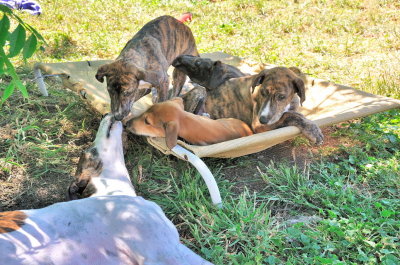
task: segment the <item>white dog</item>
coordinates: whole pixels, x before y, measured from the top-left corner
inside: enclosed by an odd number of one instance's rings
[[[113,118],[109,115],[102,120],[95,141],[94,147],[82,156],[92,157],[92,162],[98,158],[98,163],[88,163],[93,167],[92,172],[98,171],[98,176],[83,176],[94,190],[94,194],[88,198],[55,204],[41,209],[14,211],[0,213],[0,264],[8,265],[17,264],[37,265],[48,264],[62,265],[101,264],[107,265],[116,264],[146,264],[150,265],[173,264],[211,264],[180,243],[177,230],[158,205],[137,196],[131,183],[124,161],[121,136],[122,130],[122,122],[113,122]]]

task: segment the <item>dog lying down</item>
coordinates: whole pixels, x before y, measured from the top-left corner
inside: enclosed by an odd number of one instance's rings
[[[236,118],[250,126],[253,132],[258,133],[268,131],[287,126],[295,126],[299,128],[303,135],[313,143],[319,145],[323,143],[323,134],[317,125],[297,111],[299,107],[306,99],[306,90],[301,71],[296,68],[276,67],[269,69],[265,69],[254,75],[245,75],[236,68],[222,63],[218,61],[186,55],[181,55],[172,62],[173,66],[186,74],[194,81],[205,87],[197,86],[183,96],[186,110],[198,113],[207,112],[213,119],[228,118]]]
[[[93,148],[83,154],[79,164],[86,167],[76,171],[79,175],[69,189],[70,195],[77,191],[76,186],[83,189],[90,185],[94,193],[90,198],[59,203],[40,209],[4,212],[0,213],[0,264],[8,265],[19,264],[33,265],[50,264],[64,265],[79,264],[106,264],[211,264],[180,243],[177,230],[158,205],[137,196],[130,180],[124,161],[121,136],[122,130],[122,122],[113,122],[114,118],[108,115],[101,122]],[[87,175],[91,173],[98,175]]]
[[[201,145],[205,145],[217,143],[242,137],[252,135],[252,132],[248,125],[237,119],[230,118],[214,120],[206,117],[197,115],[184,111],[183,100],[178,97],[167,101],[155,104],[141,115],[126,121],[127,130],[135,134],[153,137],[165,137],[166,141],[167,147],[171,149],[177,144],[178,136],[192,144]]]

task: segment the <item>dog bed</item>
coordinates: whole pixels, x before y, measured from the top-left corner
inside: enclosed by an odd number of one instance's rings
[[[400,100],[371,94],[349,87],[333,83],[308,76],[302,76],[306,86],[306,100],[303,104],[301,111],[306,117],[322,127],[400,107]],[[171,154],[189,162],[198,170],[207,185],[213,204],[222,208],[222,201],[216,181],[209,169],[200,158],[207,157],[232,158],[258,152],[300,135],[300,130],[293,125],[275,130],[207,146],[197,146],[178,141],[178,145],[171,150],[166,147],[164,138],[147,138],[148,143],[166,154]],[[95,75],[100,65],[111,62],[110,60],[98,60],[96,61],[57,63],[37,63],[34,68],[36,80],[43,95],[48,95],[44,81],[45,76],[60,76],[64,86],[80,95],[83,100],[97,112],[102,115],[110,111],[110,101],[105,82],[101,83],[95,79]],[[274,65],[261,64],[249,61],[220,52],[200,55],[204,57],[220,61],[236,66],[246,73],[256,73],[265,68],[270,68]],[[152,104],[151,95],[147,95],[135,103],[131,110],[133,115],[139,115],[148,109]],[[187,81],[182,91],[188,91],[192,84]],[[150,84],[141,82],[138,87],[149,88]]]
[[[303,76],[306,86],[306,100],[303,104],[301,111],[306,117],[322,127],[400,107],[399,100],[367,93],[356,89],[308,76]],[[110,62],[110,60],[58,63],[39,63],[35,65],[36,75],[43,94],[47,95],[40,71],[50,75],[60,75],[64,86],[77,93],[94,109],[101,114],[109,113],[109,98],[105,83],[98,82],[95,78],[95,74],[99,66]],[[180,145],[191,151],[199,157],[213,157],[228,158],[237,157],[261,151],[301,134],[299,129],[293,126],[289,126],[271,131],[207,146],[197,146],[178,141]],[[257,72],[264,68],[269,68],[274,66],[247,61],[221,52],[203,54],[201,56],[237,66],[244,72],[251,73]],[[147,96],[135,103],[132,109],[133,115],[138,115],[146,110],[151,104],[151,97]],[[163,138],[148,138],[149,143],[166,154],[174,154],[166,146]],[[148,83],[142,83],[141,87],[149,87]],[[190,84],[186,83],[184,89],[190,89]]]

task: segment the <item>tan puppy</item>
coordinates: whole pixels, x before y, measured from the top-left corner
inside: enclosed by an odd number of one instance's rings
[[[178,136],[192,144],[201,145],[205,145],[217,143],[242,137],[252,135],[252,132],[248,125],[241,121],[233,118],[213,120],[202,116],[197,115],[184,111],[183,102],[181,98],[175,98],[165,102],[155,104],[144,113],[138,117],[128,120],[126,124],[129,131],[135,134],[153,137],[165,137],[168,148],[172,149],[177,143]]]

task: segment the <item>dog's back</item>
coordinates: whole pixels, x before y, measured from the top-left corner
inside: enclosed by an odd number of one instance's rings
[[[151,53],[152,49],[146,45],[153,45],[149,39],[158,41],[161,45],[161,50],[170,65],[177,55],[184,54],[198,54],[195,44],[195,40],[191,31],[190,28],[178,20],[170,16],[165,15],[157,18],[149,22],[142,27],[126,45],[117,59],[122,58],[131,57],[129,53],[131,53],[132,49],[137,50],[146,50]],[[142,54],[142,57],[147,56],[151,56],[151,54]]]

